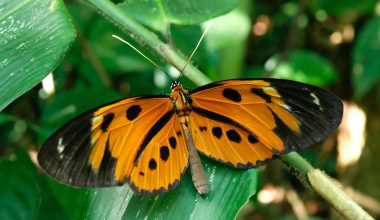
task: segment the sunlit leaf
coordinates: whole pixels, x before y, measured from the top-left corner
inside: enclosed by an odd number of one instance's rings
[[[50,72],[56,67],[69,47],[75,36],[75,32],[67,14],[67,12],[61,0],[39,0],[31,1],[27,0],[21,1],[6,0],[0,2],[0,10],[1,12],[0,19],[0,111],[18,97],[37,84]]]

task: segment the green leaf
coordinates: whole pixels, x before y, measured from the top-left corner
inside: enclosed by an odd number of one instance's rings
[[[317,0],[314,4],[318,10],[323,10],[327,12],[327,14],[339,17],[344,17],[362,14],[362,13],[366,13],[368,14],[373,12],[376,4],[376,0],[361,0],[359,5],[357,0],[338,0],[334,1],[326,0]]]
[[[376,17],[369,21],[359,33],[357,40],[354,45],[353,54],[353,66],[352,79],[354,91],[354,97],[359,99],[363,97],[375,84],[379,82],[380,76],[380,18]]]
[[[59,220],[64,220],[69,219],[67,212],[66,213],[62,206],[58,201],[57,198],[60,198],[66,195],[61,192],[55,196],[53,192],[49,186],[47,181],[47,178],[41,178],[40,185],[41,192],[40,199],[40,204],[36,219],[41,220],[52,220],[50,219]],[[73,211],[77,210],[77,207],[74,207],[75,203],[72,202],[73,201],[73,197],[70,198],[71,202],[72,206],[69,211],[73,212]],[[70,218],[73,219],[75,218]]]
[[[80,219],[81,211],[82,211],[82,207],[85,203],[84,202],[85,197],[86,199],[87,190],[85,189],[81,189],[75,188],[61,184],[55,181],[49,177],[47,177],[49,188],[62,208],[62,209],[66,215],[70,217],[70,219]]]
[[[125,186],[102,189],[98,189],[90,190],[87,199],[87,205],[83,210],[83,214],[80,218],[91,219],[233,219],[239,210],[257,190],[257,181],[258,169],[251,169],[247,171],[233,169],[210,160],[203,157],[204,165],[209,177],[210,187],[210,192],[204,196],[200,196],[194,188],[189,171],[186,173],[177,188],[167,193],[157,196],[146,196],[136,195],[127,184]]]
[[[119,29],[114,26],[110,25],[109,22],[101,17],[92,22],[91,28],[88,34],[88,40],[91,48],[109,73],[130,72],[143,72],[150,71],[155,67],[143,57],[127,45],[112,37],[112,35],[116,35],[121,36],[129,42],[133,42],[129,37],[124,35]],[[142,53],[149,57],[154,57],[152,53],[148,50],[146,48],[135,45]]]
[[[117,93],[111,90],[106,90],[103,88],[87,88],[81,85],[77,85],[76,87],[63,93],[59,93],[50,100],[47,101],[42,109],[41,122],[41,126],[46,128],[48,127],[56,129],[65,122],[66,122],[70,119],[72,119],[77,115],[91,109],[102,105],[109,102],[114,101],[121,98]]]
[[[0,157],[0,219],[4,220],[19,219],[33,219],[39,203],[38,175],[35,167],[30,160],[28,155],[23,150],[19,150],[6,157]]]
[[[246,11],[248,7],[244,9],[239,8],[223,16],[213,19],[211,27],[206,36],[208,50],[214,55],[214,72],[213,77],[215,80],[236,78],[241,76],[246,57],[245,57],[247,45],[246,41],[250,33],[251,27],[251,23],[248,12]]]
[[[309,51],[303,51],[295,51],[290,54],[289,60],[285,61],[279,61],[279,58],[275,56],[268,60],[266,65],[267,67],[276,64],[272,76],[278,78],[294,80],[318,86],[326,86],[330,85],[338,80],[337,74],[333,66],[328,60],[321,56],[313,52]]]
[[[194,0],[190,1],[176,0],[166,0],[158,1],[154,0],[140,1],[127,0],[118,5],[129,15],[143,24],[160,31],[166,31],[166,26],[170,23],[185,25],[198,24],[220,15],[224,14],[230,11],[238,4],[238,0],[220,0],[216,5],[214,1],[206,0]]]
[[[56,67],[69,47],[75,36],[75,31],[70,21],[66,10],[61,0],[27,0],[19,1],[8,0],[0,2],[0,12],[1,10],[0,20],[0,110],[41,81],[44,77]]]

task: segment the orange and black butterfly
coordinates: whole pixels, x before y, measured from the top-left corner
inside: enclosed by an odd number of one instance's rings
[[[267,163],[280,155],[320,142],[336,129],[342,118],[342,103],[336,95],[323,89],[293,81],[274,79],[232,79],[208,84],[191,91],[183,89],[182,84],[175,80],[171,85],[171,95],[159,95],[141,96],[123,99],[85,113],[69,122],[53,134],[42,147],[38,155],[38,160],[42,168],[51,176],[60,182],[74,186],[87,187],[99,187],[119,185],[128,182],[135,191],[146,194],[154,194],[172,189],[179,183],[188,166],[190,166],[194,185],[200,194],[208,193],[208,179],[202,166],[198,152],[228,166],[240,169],[254,168]]]

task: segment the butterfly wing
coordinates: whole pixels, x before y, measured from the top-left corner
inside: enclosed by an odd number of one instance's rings
[[[165,191],[176,185],[179,181],[188,164],[188,153],[178,120],[173,110],[173,106],[168,96],[144,96],[125,99],[116,102],[83,114],[69,122],[47,139],[38,155],[38,161],[42,168],[51,176],[63,183],[74,186],[87,187],[96,187],[119,185],[128,182],[135,191],[151,194],[161,191]]]
[[[340,124],[343,110],[341,101],[336,95],[323,89],[301,83],[286,80],[270,79],[242,79],[221,81],[203,86],[191,92],[191,105],[193,110],[190,116],[190,122],[195,145],[202,153],[232,167],[243,168],[255,167],[264,164],[275,157],[293,150],[309,146],[321,141],[334,130]]]

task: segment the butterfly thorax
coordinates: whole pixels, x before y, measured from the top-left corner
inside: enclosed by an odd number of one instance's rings
[[[175,111],[179,117],[183,116],[187,116],[189,115],[191,111],[190,100],[189,91],[184,89],[180,83],[179,83],[175,85],[177,86],[172,87],[171,99],[173,103]],[[174,80],[173,84],[175,82]]]

